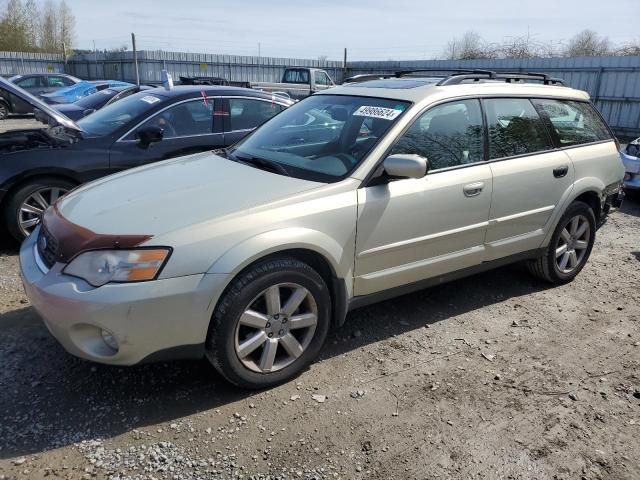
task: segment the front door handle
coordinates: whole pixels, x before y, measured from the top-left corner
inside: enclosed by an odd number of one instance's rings
[[[469,197],[473,197],[479,195],[482,191],[485,185],[484,182],[474,182],[476,183],[469,184],[464,186],[463,189],[465,196]]]
[[[568,165],[562,165],[564,166],[557,167],[553,169],[553,173],[554,177],[559,178],[565,177],[567,175],[568,171]]]

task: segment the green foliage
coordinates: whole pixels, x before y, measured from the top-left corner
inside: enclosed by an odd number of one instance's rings
[[[0,51],[11,51],[30,52],[39,51],[51,53],[62,53],[64,44],[69,52],[73,41],[75,18],[70,8],[64,0],[58,1],[48,0],[40,7],[35,0],[9,0],[4,11],[0,11]]]

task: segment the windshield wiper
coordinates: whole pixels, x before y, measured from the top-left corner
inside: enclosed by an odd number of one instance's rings
[[[227,154],[227,158],[231,158],[231,155],[233,155],[234,159],[242,163],[258,168],[287,176],[291,176],[291,175],[284,166],[277,162],[266,159],[260,157],[250,156],[240,156],[235,153],[226,152]]]

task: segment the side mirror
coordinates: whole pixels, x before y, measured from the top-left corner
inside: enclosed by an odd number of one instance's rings
[[[97,110],[92,108],[91,108],[83,111],[83,117],[85,117],[90,114],[95,112]]]
[[[164,132],[162,128],[155,126],[148,126],[140,129],[136,131],[136,138],[139,145],[146,148],[152,144],[162,141]]]
[[[416,154],[394,154],[385,158],[383,164],[384,170],[389,177],[394,179],[415,178],[415,179],[424,177],[428,170],[428,161],[426,158]]]

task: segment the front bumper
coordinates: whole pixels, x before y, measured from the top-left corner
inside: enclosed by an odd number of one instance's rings
[[[22,243],[20,254],[21,274],[26,294],[52,334],[68,352],[79,357],[102,363],[117,365],[132,365],[150,358],[180,358],[204,353],[204,345],[215,300],[224,287],[227,275],[199,274],[146,282],[122,284],[108,284],[96,289],[81,279],[65,275],[62,271],[65,265],[57,263],[48,271],[40,259],[35,246],[38,230]],[[107,330],[116,340],[119,348],[115,351],[107,346],[101,335],[101,329]]]

